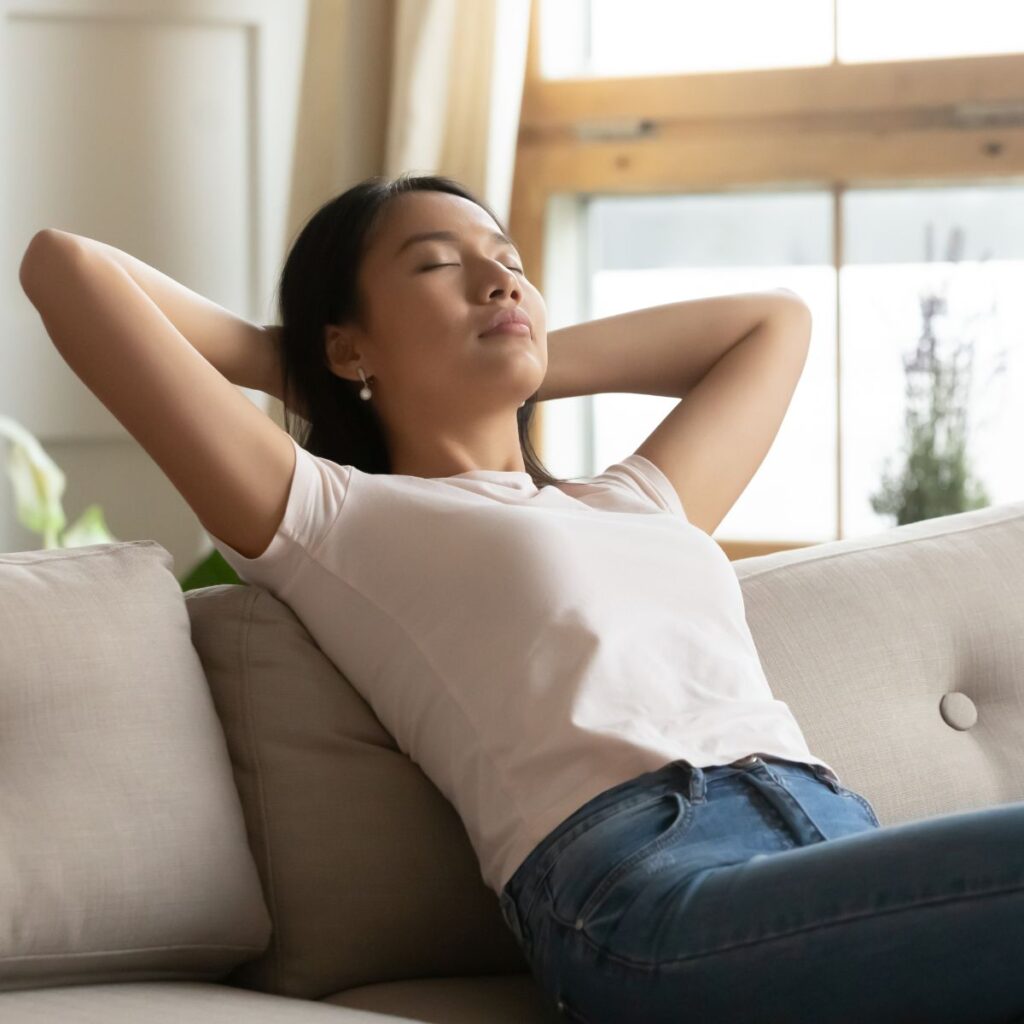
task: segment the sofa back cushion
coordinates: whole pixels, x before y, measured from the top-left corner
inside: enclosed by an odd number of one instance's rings
[[[867,797],[884,825],[1024,800],[1024,578],[1024,500],[917,521],[867,535],[749,558],[734,563],[759,657],[776,696],[791,705],[812,752],[836,768],[844,785]]]
[[[220,585],[187,592],[185,602],[192,619],[192,634],[227,736],[253,848],[274,922],[273,940],[264,955],[239,967],[227,980],[240,986],[315,1000],[354,986],[423,976],[525,972],[529,968],[502,918],[496,895],[484,883],[466,831],[454,808],[385,730],[368,704],[320,649],[290,607],[259,586]]]
[[[190,633],[190,622],[170,554],[154,540],[0,554],[0,894],[0,989],[148,979],[220,979],[236,965],[263,952],[272,926],[247,838],[224,736]]]

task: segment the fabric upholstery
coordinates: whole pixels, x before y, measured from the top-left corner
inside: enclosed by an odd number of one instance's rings
[[[0,1020],[7,1024],[397,1024],[408,1019],[390,1015],[353,1009],[344,1009],[327,1004],[246,991],[221,984],[176,981],[75,986],[0,994]]]
[[[273,940],[263,956],[244,964],[230,978],[233,983],[269,992],[319,999],[344,989],[403,978],[520,972],[527,969],[522,954],[504,923],[495,894],[484,885],[466,831],[454,809],[416,764],[402,753],[366,703],[317,646],[291,609],[260,586],[221,585],[185,593],[196,644],[229,744],[252,844],[275,926]]]
[[[527,972],[511,975],[494,975],[475,977],[418,978],[356,988],[327,997],[324,1001],[333,1005],[374,1012],[425,1024],[564,1024],[565,1018]]]
[[[812,749],[837,768],[845,785],[869,797],[883,825],[958,811],[1024,800],[1024,509],[1023,501],[925,520],[867,536],[741,560],[734,563],[743,590],[748,617],[766,673],[778,697],[791,702]]]
[[[272,927],[246,835],[223,733],[190,634],[190,624],[169,553],[154,540],[0,554],[0,989],[123,980],[216,978],[265,949]]]

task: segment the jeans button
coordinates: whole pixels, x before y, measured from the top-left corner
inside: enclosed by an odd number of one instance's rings
[[[745,767],[757,762],[761,759],[757,755],[753,754],[733,761],[730,766]]]

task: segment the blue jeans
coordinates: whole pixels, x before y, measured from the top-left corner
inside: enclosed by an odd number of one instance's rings
[[[749,764],[698,768],[681,759],[611,788],[589,801],[545,837],[514,873],[500,895],[499,904],[537,982],[568,1020],[594,1024],[1004,1024],[1024,1014],[1024,802],[882,826],[866,798],[832,781],[820,766],[756,757]]]

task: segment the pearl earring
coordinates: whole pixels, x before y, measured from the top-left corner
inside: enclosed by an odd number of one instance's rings
[[[371,398],[372,394],[371,390],[367,383],[366,377],[362,367],[358,367],[358,372],[362,381],[363,386],[359,392],[359,397],[364,400],[368,400]]]

